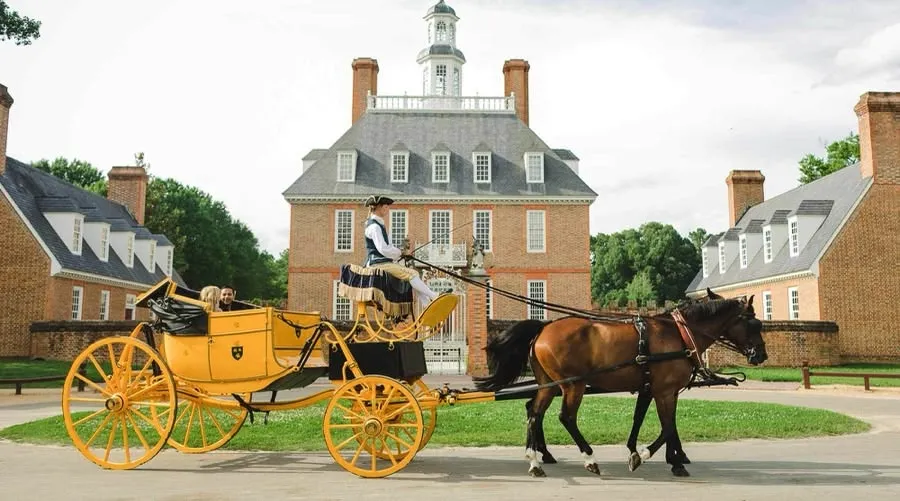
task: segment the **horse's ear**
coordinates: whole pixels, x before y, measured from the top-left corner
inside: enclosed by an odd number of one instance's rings
[[[719,295],[715,293],[708,287],[707,288],[707,297],[710,299],[716,300],[720,299],[724,299],[724,297]]]
[[[755,295],[751,294],[747,302],[748,306],[752,306],[753,304],[753,298],[754,296]]]

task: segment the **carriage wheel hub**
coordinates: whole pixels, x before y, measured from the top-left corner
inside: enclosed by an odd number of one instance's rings
[[[119,412],[123,410],[125,406],[125,398],[120,394],[116,394],[108,398],[107,398],[104,405],[107,410],[115,412]]]
[[[365,421],[363,428],[364,431],[368,436],[373,437],[380,435],[382,431],[382,424],[379,419],[374,418],[370,418]]]

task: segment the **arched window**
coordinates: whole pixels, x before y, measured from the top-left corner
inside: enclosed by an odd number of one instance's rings
[[[438,21],[436,25],[436,33],[435,38],[437,42],[447,41],[447,24],[443,21]]]
[[[436,85],[435,90],[437,95],[446,95],[446,88],[447,70],[446,65],[436,65]]]

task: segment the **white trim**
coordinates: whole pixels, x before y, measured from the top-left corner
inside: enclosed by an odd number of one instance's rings
[[[763,320],[771,320],[773,316],[773,312],[774,306],[773,304],[771,291],[767,290],[762,292],[763,312]]]
[[[483,249],[485,253],[492,252],[493,248],[492,240],[493,240],[493,209],[473,209],[472,217],[473,225],[473,238],[477,236],[475,230],[477,229],[477,225],[476,214],[480,212],[486,212],[488,215],[488,239],[486,248]]]
[[[749,262],[747,238],[746,235],[743,234],[739,236],[739,241],[738,245],[739,249],[739,259],[740,269],[746,269]]]
[[[127,312],[132,310],[132,316],[131,320],[136,319],[136,295],[132,294],[126,294],[125,297],[124,313],[122,314],[125,316],[125,320],[129,320],[127,317]],[[131,302],[129,304],[129,298],[131,298]]]
[[[69,320],[83,320],[83,309],[85,297],[84,296],[84,288],[80,286],[72,286],[72,293],[70,296]],[[76,290],[78,293],[77,312],[76,314],[75,294]]]
[[[109,308],[110,306],[110,291],[106,290],[100,290],[100,299],[99,320],[109,320],[110,312]]]
[[[355,173],[357,165],[358,155],[357,150],[339,150],[337,152],[335,168],[336,168],[336,182],[348,182],[352,183],[355,182]],[[340,175],[341,170],[340,165],[340,160],[342,155],[347,155],[347,154],[351,155],[351,175],[349,179],[342,179]]]
[[[544,152],[525,152],[523,160],[526,176],[526,183],[544,183],[544,175],[545,171],[544,164]],[[528,162],[530,157],[535,157],[539,158],[540,164],[539,168],[540,172],[539,177],[533,179],[530,174],[530,168]]]
[[[547,302],[549,301],[547,297],[548,293],[547,288],[547,280],[526,280],[526,297],[529,299],[536,299],[540,301]],[[534,298],[531,294],[531,288],[532,284],[536,284],[538,283],[542,284],[543,298]],[[540,308],[538,307],[526,303],[526,318],[531,319],[532,308]],[[546,320],[548,317],[547,309],[541,307],[540,309],[542,316],[539,320]]]
[[[547,253],[547,234],[548,234],[546,222],[546,211],[538,209],[530,209],[526,211],[525,237],[526,249],[526,253]],[[541,217],[542,243],[540,249],[530,249],[529,228],[529,215],[532,213],[539,213]]]
[[[717,292],[735,289],[746,288],[778,282],[791,279],[796,279],[810,277],[815,277],[811,270],[801,270],[803,271],[793,272],[785,274],[766,277],[759,279],[750,281],[721,285],[704,285],[699,288],[686,293],[689,297],[696,296],[700,293],[705,291],[707,287],[713,289]]]
[[[520,196],[497,196],[441,195],[401,196],[387,192],[383,194],[393,197],[395,203],[412,204],[428,204],[435,203],[464,205],[471,203],[491,203],[497,205],[543,204],[568,205],[577,205],[582,204],[589,205],[596,201],[597,196],[590,197],[584,196],[575,197],[559,196],[524,197]],[[352,203],[361,204],[364,199],[358,195],[350,197],[329,195],[321,196],[310,196],[306,195],[296,196],[284,195],[285,200],[295,205],[317,205],[325,203]]]
[[[432,163],[432,183],[438,183],[442,184],[449,183],[451,178],[450,160],[451,156],[449,151],[436,151],[432,153],[431,157]],[[445,157],[447,162],[446,163],[447,176],[446,180],[438,180],[436,176],[436,165],[438,157]]]
[[[798,287],[794,286],[795,287],[787,287],[787,294],[788,320],[798,320],[800,317],[800,302],[799,291]],[[794,308],[793,295],[796,294],[797,298],[797,308],[796,315],[795,317],[793,306]]]
[[[61,265],[44,241],[39,235],[26,216],[25,216],[6,190],[4,186],[0,182],[0,190],[4,195],[8,202],[13,208],[20,219],[25,225],[46,254],[50,261],[50,276],[63,270]]]
[[[409,234],[409,215],[407,209],[390,209],[387,222],[390,226],[388,233],[390,239],[390,243],[398,247],[401,245],[398,240],[394,238],[394,214],[403,214],[403,233],[402,238],[406,239]]]
[[[408,183],[409,177],[409,151],[392,151],[390,154],[390,173],[391,183]],[[403,174],[402,178],[394,178],[394,164],[395,158],[403,158]]]
[[[332,289],[333,293],[332,310],[331,320],[351,320],[353,317],[353,304],[349,298],[343,297],[338,295],[340,280],[333,280],[333,287]],[[338,319],[337,317],[338,301],[340,300],[347,303],[347,318]]]
[[[727,265],[726,244],[723,240],[718,243],[718,265],[720,274],[724,274],[726,271]]]
[[[492,182],[492,155],[490,151],[476,151],[472,152],[473,180],[474,184],[488,184]],[[478,180],[478,171],[477,160],[478,156],[487,156],[488,161],[487,166],[488,171],[487,180]]]
[[[788,218],[788,237],[789,253],[790,257],[797,257],[800,253],[800,230],[798,217],[796,215]],[[792,231],[796,228],[796,232]]]
[[[354,250],[355,237],[353,229],[355,222],[355,210],[351,209],[334,209],[334,224],[333,247],[333,251],[336,253],[352,253]],[[350,212],[350,223],[349,227],[350,233],[350,245],[349,249],[338,249],[338,240],[339,230],[338,226],[339,214],[343,212]]]
[[[818,274],[819,262],[824,255],[831,246],[833,242],[841,232],[846,224],[853,215],[859,205],[865,197],[873,184],[873,178],[870,178],[867,185],[854,203],[847,212],[844,217],[814,260],[810,268],[817,276]]]
[[[701,248],[702,270],[702,274],[704,278],[709,277],[709,261],[708,250],[705,246]]]
[[[768,264],[772,262],[774,258],[774,236],[773,231],[771,225],[767,225],[763,227],[763,241],[764,263]],[[767,233],[769,238],[768,241],[768,246],[767,244],[766,237]]]
[[[118,287],[122,287],[145,291],[155,283],[146,284],[117,279],[94,274],[90,273],[66,269],[63,269],[52,275],[52,277],[79,280]]]
[[[429,242],[433,242],[435,239],[433,231],[434,214],[437,212],[448,212],[448,245],[453,244],[453,209],[429,209],[428,226],[428,232]],[[432,244],[435,245],[442,245],[440,244]]]

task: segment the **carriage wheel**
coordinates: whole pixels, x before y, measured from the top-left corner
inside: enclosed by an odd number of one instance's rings
[[[421,409],[415,396],[402,382],[384,376],[364,376],[346,383],[336,390],[326,409],[323,424],[326,445],[334,460],[348,471],[362,477],[372,478],[388,476],[404,468],[412,459],[421,446],[424,432],[424,422]]]
[[[423,436],[419,450],[422,450],[427,444],[431,438],[436,427],[437,415],[437,405],[430,405],[424,408],[423,407],[424,430]],[[422,397],[430,396],[431,392],[426,383],[420,379],[416,381],[412,391],[417,400],[420,401]]]
[[[422,407],[420,403],[422,411],[423,424],[423,436],[420,444],[417,450],[421,450],[426,446],[436,428],[437,406]],[[421,402],[422,397],[426,397],[430,396],[430,390],[426,384],[420,379],[414,383],[410,389],[417,402]],[[390,459],[391,454],[395,457],[404,457],[409,451],[404,448],[399,448],[392,451],[379,450],[374,453],[381,459]],[[390,419],[389,422],[393,425],[400,425],[411,424],[413,416],[409,413],[402,413],[397,416]],[[410,442],[414,439],[415,431],[412,427],[400,427],[398,432],[404,441]],[[364,433],[356,438],[357,442],[361,444],[364,439]],[[355,403],[354,408],[352,408],[357,410],[361,408],[361,404]]]
[[[133,469],[150,460],[162,449],[173,429],[175,414],[168,412],[165,419],[157,419],[152,416],[176,407],[177,397],[173,377],[168,367],[157,352],[144,342],[130,337],[113,337],[99,340],[81,352],[72,364],[66,379],[62,396],[62,409],[66,429],[76,448],[89,460],[106,469]],[[85,383],[86,391],[73,393],[72,386],[76,379]],[[82,376],[77,370],[85,363],[89,377]]]
[[[176,417],[172,433],[168,440],[168,444],[182,453],[198,453],[209,452],[220,448],[229,442],[240,430],[248,414],[248,410],[238,405],[237,401],[232,397],[211,396],[198,389],[179,386],[178,391],[179,397],[177,407],[174,413]],[[154,412],[154,417],[158,419],[166,419],[171,410],[167,408],[158,413]],[[248,403],[251,397],[250,393],[239,395]]]

